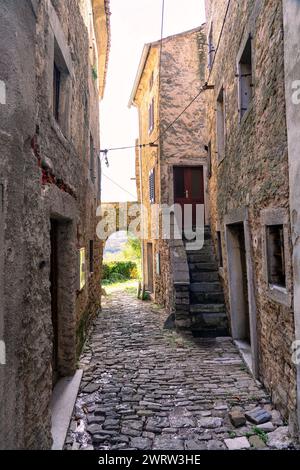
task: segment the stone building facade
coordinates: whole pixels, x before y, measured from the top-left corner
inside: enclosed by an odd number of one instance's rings
[[[144,48],[129,104],[138,108],[140,133],[137,145],[155,143],[138,149],[136,155],[136,175],[139,201],[144,209],[143,219],[146,223],[143,244],[143,280],[145,289],[151,293],[151,297],[158,303],[165,306],[170,313],[174,310],[176,299],[175,285],[185,288],[189,283],[189,276],[184,245],[181,239],[164,239],[162,223],[163,206],[170,208],[177,202],[174,193],[174,177],[177,168],[189,168],[202,170],[204,198],[207,203],[204,185],[206,178],[206,161],[204,124],[205,106],[201,97],[164,135],[164,131],[185,105],[198,91],[205,77],[206,51],[206,35],[204,26],[166,38],[162,41],[147,44]]]
[[[211,166],[209,182],[210,221],[216,249],[221,255],[219,272],[222,277],[231,332],[247,361],[254,375],[262,381],[271,394],[273,401],[288,421],[293,431],[297,429],[297,402],[296,369],[292,359],[292,344],[295,339],[295,324],[294,311],[298,310],[294,294],[295,269],[297,257],[296,239],[297,225],[295,214],[290,211],[291,196],[295,202],[295,186],[289,186],[290,149],[288,145],[289,129],[287,125],[286,72],[283,59],[291,55],[295,31],[285,38],[284,24],[290,16],[293,2],[254,0],[240,2],[217,0],[206,0],[208,49],[208,64],[206,79],[215,88],[207,93],[207,120],[209,159]],[[285,64],[292,70],[291,62]],[[286,13],[288,2],[290,11]],[[291,221],[293,234],[291,239]]]
[[[71,376],[75,373],[77,359],[87,326],[100,307],[102,247],[96,237],[96,208],[100,201],[99,120],[99,97],[103,96],[109,45],[109,0],[43,0],[5,1],[1,3],[0,22],[0,130],[1,148],[0,175],[0,339],[3,346],[0,369],[0,449],[48,449],[52,445],[50,404],[53,388],[61,376]]]
[[[295,340],[298,341],[293,349],[293,357],[296,369],[296,379],[297,411],[298,431],[300,428],[300,369],[299,352],[300,330],[300,282],[299,269],[300,263],[299,240],[299,203],[300,201],[299,188],[300,165],[297,142],[299,142],[300,134],[299,122],[300,118],[300,103],[299,94],[300,84],[299,80],[300,74],[300,65],[297,59],[298,42],[300,23],[300,7],[299,3],[292,0],[283,0],[282,4],[283,10],[284,44],[285,89],[286,103],[286,113],[288,148],[289,174],[289,189],[290,205],[289,203],[291,226],[291,235],[293,275],[293,304],[295,328]]]

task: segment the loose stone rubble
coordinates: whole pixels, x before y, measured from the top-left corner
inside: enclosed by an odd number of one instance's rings
[[[94,330],[81,358],[81,367],[85,370],[65,445],[66,449],[126,450],[130,449],[183,450],[207,450],[271,448],[288,448],[293,445],[285,427],[277,426],[281,421],[280,415],[272,410],[269,397],[259,383],[251,377],[230,338],[204,339],[180,335],[175,332],[163,329],[164,311],[149,303],[141,302],[123,293],[108,298],[95,324]],[[257,408],[272,412],[275,421],[256,426],[248,421],[241,427],[235,428],[228,414],[238,411],[241,417]]]

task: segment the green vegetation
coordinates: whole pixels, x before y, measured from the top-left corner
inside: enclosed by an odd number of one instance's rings
[[[150,294],[148,292],[144,291],[142,296],[142,300],[145,301],[149,301],[150,299]]]
[[[130,261],[119,261],[115,262],[103,263],[103,286],[116,283],[125,282],[131,279],[138,279],[138,274],[137,263]]]
[[[137,279],[138,281],[141,277],[141,245],[139,240],[128,233],[128,238],[122,249],[122,251],[116,254],[112,253],[105,257],[103,267],[103,284],[104,286],[112,284],[125,282],[132,279]]]
[[[96,81],[98,77],[98,75],[97,71],[96,66],[93,66],[92,69],[92,74],[93,80],[94,80]]]
[[[266,444],[268,440],[268,436],[265,431],[262,430],[256,427],[253,427],[253,432],[258,436],[259,436],[262,441]]]
[[[103,266],[103,275],[102,284],[108,296],[113,292],[122,291],[136,296],[138,292],[138,284],[141,277],[141,245],[139,240],[131,235],[129,234],[123,237],[120,250],[116,253],[108,251],[109,252],[105,254]],[[114,238],[109,248],[114,247]],[[116,245],[118,248],[118,240]]]
[[[141,244],[139,240],[135,237],[129,234],[128,236],[128,240],[123,251],[124,257],[125,259],[129,259],[137,261],[141,261]]]

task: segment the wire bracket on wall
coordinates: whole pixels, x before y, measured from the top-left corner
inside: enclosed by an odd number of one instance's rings
[[[106,167],[109,167],[108,154],[108,149],[104,149],[106,150],[99,150],[101,151],[99,152],[104,154],[104,160]]]
[[[108,152],[113,151],[118,151],[130,149],[140,148],[150,147],[154,148],[154,147],[158,148],[160,146],[154,142],[150,142],[152,143],[144,144],[140,144],[132,146],[123,147],[119,147],[106,149],[100,150],[100,153],[104,154],[105,163],[109,166],[108,157],[107,159]]]

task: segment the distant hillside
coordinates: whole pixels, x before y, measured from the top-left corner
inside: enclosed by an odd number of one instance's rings
[[[118,232],[112,235],[107,241],[105,245],[104,255],[104,259],[107,257],[111,257],[111,255],[119,255],[124,249],[128,239],[127,234],[124,230],[123,232]]]

